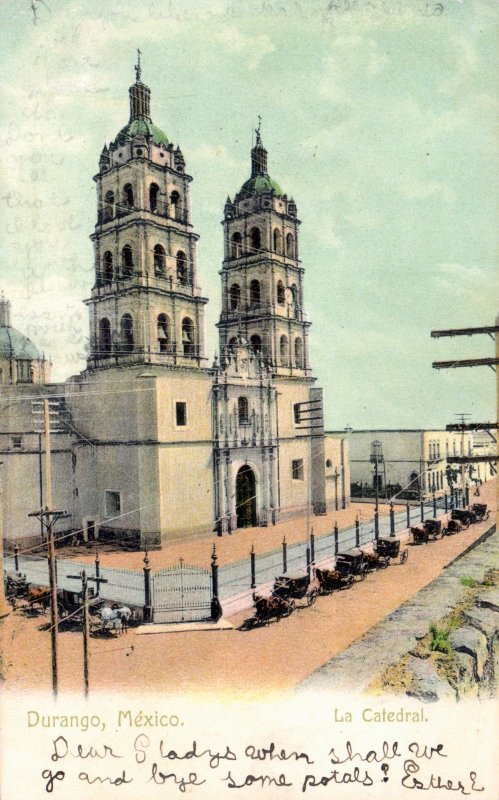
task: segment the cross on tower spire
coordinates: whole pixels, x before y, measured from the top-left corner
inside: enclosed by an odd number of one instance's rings
[[[137,49],[138,58],[138,62],[135,66],[136,78],[136,82],[140,82],[141,76],[141,66],[140,59],[141,53],[140,49]]]
[[[260,132],[262,119],[261,115],[258,115],[258,126],[255,130],[256,136],[256,145],[261,145],[261,136]]]

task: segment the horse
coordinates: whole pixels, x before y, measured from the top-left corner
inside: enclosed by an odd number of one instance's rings
[[[106,606],[100,609],[100,615],[103,628],[110,629],[116,632],[118,635],[128,631],[128,625],[133,613],[129,607],[125,606],[120,606],[114,603],[112,607]]]
[[[32,611],[36,605],[40,605],[43,612],[45,612],[50,603],[50,590],[46,588],[35,586],[29,586],[29,587],[26,593],[23,597],[27,602]]]

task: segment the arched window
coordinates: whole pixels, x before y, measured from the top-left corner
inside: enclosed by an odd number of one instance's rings
[[[235,258],[242,256],[242,236],[240,232],[235,232],[232,237],[231,242],[231,257]]]
[[[175,219],[179,219],[180,201],[180,196],[179,191],[173,190],[170,195],[171,216]]]
[[[134,205],[134,196],[132,184],[128,183],[123,187],[123,205],[128,209],[132,209]]]
[[[249,289],[249,298],[250,306],[256,307],[260,305],[261,295],[260,288],[260,284],[258,280],[255,279],[251,281]]]
[[[230,353],[235,353],[237,345],[237,337],[233,337],[229,340],[228,345],[228,349]]]
[[[289,346],[287,337],[283,334],[280,338],[280,360],[282,366],[289,366]]]
[[[182,341],[183,351],[184,355],[194,355],[195,351],[194,336],[194,326],[192,320],[188,318],[184,318],[182,322]]]
[[[113,279],[113,256],[111,251],[105,251],[103,258],[103,280],[104,284],[108,284],[112,283]]]
[[[273,232],[273,248],[276,253],[282,253],[282,236],[280,230],[276,227]]]
[[[164,313],[158,314],[157,323],[157,332],[159,348],[160,353],[167,353],[171,352],[170,329],[170,324],[168,316]]]
[[[156,276],[165,276],[166,262],[166,254],[165,250],[162,245],[158,244],[154,246],[154,271]]]
[[[290,258],[294,258],[295,256],[294,243],[294,239],[292,233],[288,233],[286,237],[286,256]]]
[[[155,183],[152,183],[149,188],[149,207],[151,212],[157,211],[158,205],[159,186]]]
[[[109,190],[105,195],[104,216],[104,221],[107,221],[113,218],[114,214],[114,206],[115,200],[113,191]]]
[[[249,408],[248,399],[245,397],[238,397],[238,419],[240,424],[249,424]]]
[[[250,343],[252,351],[256,354],[260,354],[262,351],[262,342],[261,337],[255,334],[250,337]]]
[[[126,278],[130,278],[133,273],[133,253],[131,245],[125,245],[122,250],[122,261],[121,265],[122,273],[122,277]]]
[[[110,321],[106,318],[102,318],[99,322],[99,337],[98,348],[99,352],[98,355],[101,356],[110,353],[112,348],[111,343],[111,332]]]
[[[180,284],[185,285],[188,283],[188,273],[187,258],[185,252],[181,251],[178,251],[176,257],[177,280]]]
[[[133,321],[130,314],[126,314],[122,316],[120,323],[120,343],[122,352],[131,352],[134,346]]]
[[[277,283],[277,302],[280,306],[285,304],[285,291],[283,282],[280,279]]]
[[[293,304],[296,308],[299,304],[299,299],[297,286],[296,284],[292,284],[290,288],[291,288],[291,292],[293,297]]]
[[[297,337],[294,342],[295,354],[295,363],[296,367],[302,369],[303,367],[303,345],[301,337]]]
[[[235,310],[239,307],[240,303],[241,291],[239,284],[232,284],[229,291],[229,300],[230,310]]]
[[[261,233],[259,228],[255,227],[250,230],[249,236],[250,238],[250,253],[254,254],[260,251],[261,247]]]

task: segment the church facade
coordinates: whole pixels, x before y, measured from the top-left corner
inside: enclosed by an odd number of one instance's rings
[[[151,120],[149,88],[141,81],[140,63],[130,93],[129,122],[102,151],[96,176],[97,218],[93,235],[95,279],[87,304],[90,328],[87,368],[60,385],[49,384],[48,369],[36,360],[24,385],[4,377],[0,392],[20,392],[29,384],[58,397],[62,425],[57,432],[61,454],[54,483],[64,487],[59,501],[70,514],[70,528],[88,539],[110,539],[153,548],[178,538],[232,533],[243,527],[274,525],[280,519],[305,513],[325,514],[328,508],[342,508],[349,503],[348,456],[343,438],[324,438],[322,393],[311,373],[308,340],[310,322],[304,309],[304,271],[299,255],[299,222],[296,205],[268,175],[267,154],[258,129],[251,155],[251,175],[238,192],[225,203],[223,223],[222,306],[218,324],[219,355],[209,364],[205,352],[204,298],[197,261],[197,236],[191,220],[190,182],[183,153]],[[4,494],[20,495],[19,473],[12,477],[12,419],[0,436],[0,458],[4,463]],[[4,508],[4,535],[9,539],[38,533],[20,508],[15,515]],[[24,498],[26,514],[40,507],[39,495]],[[18,451],[28,447],[30,423],[25,422]]]

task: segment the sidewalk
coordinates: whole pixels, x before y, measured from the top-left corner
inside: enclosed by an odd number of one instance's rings
[[[231,534],[220,536],[215,535],[194,541],[184,540],[166,543],[161,551],[153,551],[149,553],[150,567],[154,570],[178,564],[181,557],[186,564],[207,568],[210,566],[212,552],[215,545],[218,562],[220,566],[239,561],[249,557],[250,550],[253,545],[256,555],[267,553],[280,547],[285,536],[288,545],[307,540],[307,519],[306,515],[267,527],[258,527],[239,529]],[[316,536],[333,532],[335,522],[340,530],[354,526],[357,514],[361,524],[374,519],[374,504],[352,503],[349,508],[330,512],[323,516],[310,516],[310,527]],[[99,547],[102,567],[119,567],[134,570],[143,569],[144,552],[114,552]],[[80,561],[93,562],[95,554],[94,550],[71,548],[60,554],[67,558],[74,558]],[[379,505],[379,517],[389,515],[389,505]],[[394,505],[395,512],[403,510],[406,505]]]

